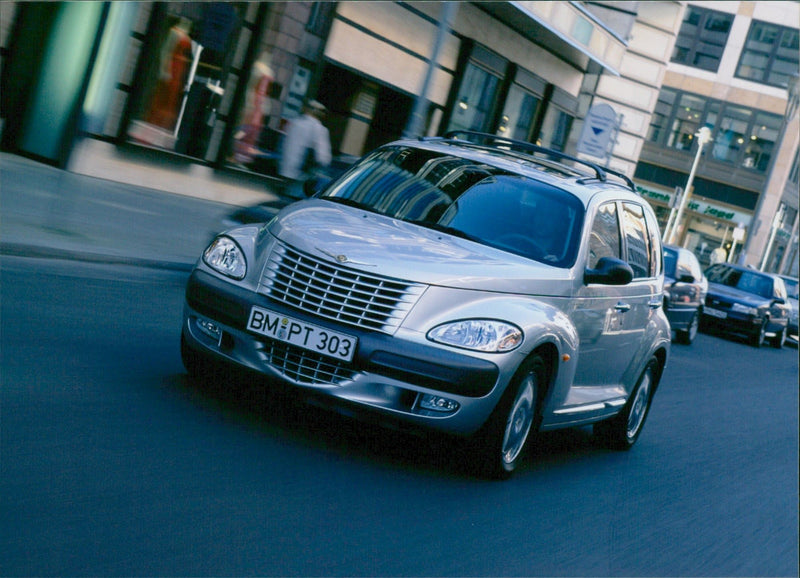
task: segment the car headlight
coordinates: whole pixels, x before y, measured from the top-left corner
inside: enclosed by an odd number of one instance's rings
[[[241,249],[233,239],[225,236],[220,236],[215,239],[204,252],[203,257],[204,262],[210,267],[222,274],[238,280],[245,277],[247,269],[246,261],[243,253]]]
[[[462,348],[486,352],[500,353],[512,351],[522,343],[523,333],[521,329],[514,325],[500,321],[485,319],[470,319],[439,325],[428,332],[427,337],[433,341],[444,344]]]
[[[732,306],[732,311],[745,314],[754,316],[758,314],[758,310],[756,308],[748,306],[738,303],[734,303]]]

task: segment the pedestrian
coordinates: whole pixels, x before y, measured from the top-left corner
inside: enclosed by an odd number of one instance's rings
[[[720,246],[713,250],[710,255],[710,263],[711,265],[724,262],[727,260],[727,253],[725,249]]]
[[[284,193],[296,198],[303,198],[303,183],[319,168],[327,167],[331,161],[331,148],[329,131],[322,123],[326,110],[324,106],[315,100],[304,103],[302,115],[294,119],[290,123],[284,139],[280,164],[279,173],[285,180]]]

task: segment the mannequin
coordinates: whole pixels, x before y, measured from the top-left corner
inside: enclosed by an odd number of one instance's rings
[[[269,65],[270,55],[265,51],[253,65],[246,96],[246,102],[239,129],[235,136],[235,149],[234,160],[239,163],[245,164],[252,161],[254,155],[258,153],[258,141],[264,122],[264,118],[270,111],[269,89],[274,77],[274,73]]]
[[[160,58],[159,79],[151,101],[150,109],[145,120],[150,123],[170,131],[174,130],[180,106],[187,74],[192,62],[192,44],[189,34],[191,27],[191,21],[182,17],[169,31],[161,50]]]

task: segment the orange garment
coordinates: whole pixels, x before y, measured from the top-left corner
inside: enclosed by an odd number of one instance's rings
[[[174,130],[184,89],[186,78],[192,59],[192,41],[185,31],[177,27],[173,27],[163,49],[159,80],[152,98],[146,121],[170,131]]]

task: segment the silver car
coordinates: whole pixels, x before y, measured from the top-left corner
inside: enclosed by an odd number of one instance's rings
[[[485,134],[461,132],[437,138],[401,141],[380,147],[315,196],[285,208],[269,222],[232,229],[218,236],[200,258],[187,285],[181,345],[184,364],[191,376],[200,378],[224,364],[246,368],[318,396],[345,411],[360,410],[384,420],[468,438],[479,475],[506,479],[518,465],[531,432],[590,424],[609,447],[629,449],[639,436],[668,357],[671,331],[662,308],[664,284],[662,250],[655,216],[628,179],[557,152]]]

